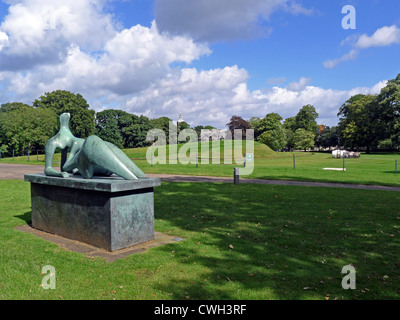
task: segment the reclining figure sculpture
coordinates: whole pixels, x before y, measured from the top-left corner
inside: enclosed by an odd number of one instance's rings
[[[127,180],[133,180],[146,177],[145,173],[133,163],[125,153],[113,144],[102,139],[94,135],[90,136],[85,140],[74,136],[69,129],[70,113],[64,113],[60,115],[60,129],[58,133],[47,141],[45,149],[45,175],[64,178],[69,177],[69,173],[78,174],[87,179],[91,179],[94,175],[99,176],[109,176],[113,174],[118,175]],[[54,169],[52,165],[54,154],[57,148],[61,148],[61,172]],[[67,151],[70,150],[69,157]]]

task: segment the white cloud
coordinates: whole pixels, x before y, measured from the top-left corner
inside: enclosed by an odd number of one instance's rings
[[[265,114],[272,112],[276,112],[284,118],[295,116],[302,106],[309,104],[313,105],[319,114],[318,122],[327,125],[336,125],[337,121],[337,113],[341,105],[352,96],[358,94],[374,94],[379,93],[380,89],[386,85],[386,81],[382,81],[371,87],[359,87],[348,90],[342,90],[326,89],[319,87],[308,85],[297,90],[290,90],[288,87],[284,88],[277,86],[267,90],[259,90],[252,92],[253,97],[259,101],[259,107],[255,109],[258,114],[253,113],[248,116],[265,116]],[[300,78],[299,83],[303,82]]]
[[[384,47],[389,46],[393,44],[400,44],[400,29],[395,25],[390,26],[385,26],[376,30],[370,37],[366,34],[362,34],[361,36],[351,35],[341,42],[341,45],[351,44],[354,48],[349,52],[341,57],[337,59],[329,60],[324,61],[323,64],[325,68],[331,69],[343,62],[351,60],[355,60],[358,56],[360,50],[365,49],[372,47]]]
[[[235,66],[203,71],[199,71],[193,68],[186,68],[179,70],[175,70],[148,88],[136,94],[126,101],[124,108],[128,111],[146,115],[150,117],[157,117],[161,114],[170,118],[175,119],[180,112],[184,116],[185,120],[192,124],[197,124],[204,123],[218,125],[224,127],[232,112],[238,112],[249,103],[253,103],[251,94],[247,89],[246,82],[248,78],[248,72]]]
[[[183,69],[176,72],[148,88],[134,95],[124,103],[121,99],[121,106],[127,111],[154,117],[164,115],[176,120],[180,112],[185,120],[192,125],[205,125],[209,124],[223,129],[232,115],[239,115],[246,119],[255,116],[264,117],[267,113],[276,112],[284,118],[295,116],[302,106],[309,104],[314,105],[319,115],[318,122],[327,125],[337,125],[337,113],[341,105],[352,96],[358,94],[376,94],[386,85],[386,81],[382,81],[371,87],[359,87],[348,90],[334,90],[308,85],[311,79],[303,78],[293,84],[303,84],[296,87],[282,87],[276,86],[272,88],[252,91],[248,90],[246,82],[248,77],[247,71],[234,66],[221,69],[217,69],[206,71],[198,71],[194,69]],[[212,86],[219,81],[226,82],[224,86]]]
[[[180,112],[191,125],[210,124],[223,129],[234,113],[247,119],[253,116],[264,117],[267,113],[276,112],[285,118],[294,116],[304,104],[313,104],[317,109],[321,120],[336,123],[336,114],[340,105],[352,95],[359,93],[372,93],[382,87],[382,82],[371,88],[357,88],[347,91],[332,90],[311,86],[311,79],[304,77],[284,87],[278,86],[268,89],[250,91],[247,85],[249,74],[246,70],[235,65],[207,70],[199,70],[189,66],[193,61],[211,53],[208,46],[194,41],[192,37],[161,32],[155,22],[149,27],[138,25],[119,30],[109,14],[102,12],[106,0],[72,0],[67,2],[44,0],[22,0],[11,4],[8,15],[0,26],[0,69],[1,93],[8,92],[12,97],[11,101],[19,101],[30,103],[44,93],[60,89],[81,93],[96,110],[108,107],[120,108],[130,112],[154,117],[167,116],[175,120]],[[255,11],[241,0],[230,0],[234,8],[231,18],[236,17],[238,8],[248,8],[250,16],[258,16],[262,10],[265,18],[280,4],[289,1],[249,1],[256,6]],[[42,21],[42,11],[35,7],[36,3],[53,6],[56,19]],[[188,66],[171,67],[174,62]],[[249,19],[247,26],[252,26],[253,20]],[[297,7],[292,7],[296,11],[301,10]]]
[[[381,28],[376,30],[372,36],[367,36],[369,35],[364,34],[360,36],[355,44],[356,47],[363,49],[371,47],[380,47],[389,46],[393,44],[400,44],[400,29],[395,25],[390,26],[385,26]]]
[[[196,0],[156,0],[154,5],[156,21],[159,26],[161,31],[165,31],[175,34],[184,34],[188,35],[197,41],[204,41],[208,42],[241,39],[246,39],[268,34],[271,30],[270,28],[261,26],[261,21],[268,21],[272,13],[278,10],[284,10],[293,14],[311,14],[312,10],[303,7],[295,1],[289,0],[220,0],[216,1]]]
[[[8,35],[5,33],[0,31],[0,52],[4,46],[8,45]]]
[[[169,69],[169,65],[173,62],[182,62],[189,63],[203,55],[211,53],[208,47],[196,44],[190,39],[180,36],[174,37],[160,34],[154,22],[150,28],[138,25],[129,29],[125,29],[119,32],[104,45],[102,52],[96,55],[83,51],[78,45],[70,45],[66,50],[65,58],[58,63],[41,65],[26,72],[17,74],[10,72],[2,76],[9,79],[10,85],[8,89],[22,96],[28,89],[31,94],[35,93],[40,94],[60,88],[73,91],[85,91],[89,97],[99,97],[111,93],[122,95],[132,94],[141,91],[159,79],[164,78]]]
[[[22,0],[14,2],[9,6],[8,13],[0,25],[0,32],[8,34],[8,43],[1,48],[0,55],[0,69],[16,70],[21,69],[28,69],[36,65],[45,63],[49,64],[60,62],[65,56],[70,45],[76,45],[85,50],[95,50],[103,46],[106,41],[113,37],[116,32],[111,15],[103,12],[104,0]]]
[[[335,67],[339,64],[343,62],[356,59],[359,53],[359,51],[355,49],[352,49],[351,51],[345,54],[341,57],[337,59],[331,60],[327,60],[323,62],[323,66],[326,68],[331,69]]]
[[[307,87],[307,85],[311,82],[311,78],[300,77],[299,81],[290,83],[287,87],[288,90],[293,91],[300,91]]]

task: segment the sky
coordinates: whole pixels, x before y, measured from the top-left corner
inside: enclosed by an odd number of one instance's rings
[[[176,121],[179,115],[192,126],[210,125],[224,130],[231,116],[237,115],[247,120],[253,117],[262,117],[275,111],[284,119],[295,116],[302,106],[312,104],[319,114],[317,123],[332,126],[338,123],[337,113],[341,105],[354,94],[377,94],[387,81],[396,77],[400,72],[400,5],[398,1],[376,0],[126,0],[0,0],[0,103],[19,101],[30,104],[46,92],[65,90],[82,94],[93,110],[100,111],[112,108],[151,118],[166,116]]]

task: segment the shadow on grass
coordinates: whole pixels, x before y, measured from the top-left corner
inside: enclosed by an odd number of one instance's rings
[[[26,224],[31,224],[32,220],[32,211],[28,211],[23,214],[21,215],[15,215],[15,217],[20,219],[26,222]]]
[[[185,244],[174,253],[176,259],[182,261],[189,269],[196,265],[200,279],[188,278],[177,280],[174,276],[160,284],[161,289],[174,292],[177,299],[188,297],[195,299],[311,299],[337,298],[356,299],[399,299],[400,286],[395,279],[399,276],[400,222],[400,194],[395,192],[303,187],[244,185],[197,183],[163,183],[163,187],[156,189],[156,219],[161,219],[185,231]],[[357,290],[345,290],[341,287],[342,267],[349,264],[355,265],[357,272]],[[388,276],[387,280],[381,280],[384,275]],[[159,250],[170,250],[170,247]]]
[[[364,181],[356,180],[341,179],[323,178],[313,177],[313,178],[301,176],[269,176],[258,176],[257,179],[276,180],[293,181],[316,182],[332,183],[333,184],[337,183],[344,184],[370,185],[399,187],[400,183],[394,183],[386,182],[371,180]],[[393,176],[397,176],[394,171],[386,171],[383,173],[389,174],[393,174]],[[338,174],[342,173],[342,171],[337,171]],[[399,182],[400,180],[400,171],[399,172]],[[400,166],[399,169],[400,170]]]

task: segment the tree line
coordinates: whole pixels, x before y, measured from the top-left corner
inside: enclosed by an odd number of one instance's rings
[[[296,115],[284,120],[278,113],[269,113],[263,118],[255,117],[245,120],[238,116],[233,116],[227,125],[229,130],[240,129],[253,129],[256,140],[265,144],[274,150],[288,150],[299,149],[304,150],[318,148],[334,148],[341,147],[355,151],[365,150],[368,154],[372,150],[382,149],[387,150],[398,150],[400,146],[400,73],[396,78],[388,81],[386,86],[377,94],[357,94],[348,99],[339,109],[338,113],[339,121],[337,126],[317,125],[318,114],[314,106],[310,105],[303,106]]]
[[[142,115],[138,116],[118,109],[108,109],[95,113],[82,95],[63,90],[57,90],[41,96],[30,105],[19,102],[4,103],[0,105],[0,151],[2,156],[11,156],[14,152],[17,156],[37,151],[44,151],[46,142],[59,131],[59,116],[65,112],[71,113],[70,130],[75,136],[85,138],[93,134],[122,148],[133,148],[150,146],[152,142],[146,140],[148,131],[155,128],[163,130],[166,134],[167,142],[171,122],[177,132],[191,127],[185,122],[176,123],[168,117],[162,117],[151,119]],[[216,129],[213,127],[200,125],[193,128],[199,136],[202,129]]]
[[[304,105],[295,116],[284,119],[277,113],[269,113],[263,118],[255,117],[245,120],[239,116],[232,116],[227,126],[232,133],[236,129],[243,129],[243,139],[246,129],[253,129],[256,140],[267,145],[274,150],[286,150],[342,147],[358,151],[364,148],[367,152],[378,149],[395,150],[400,149],[400,73],[396,78],[388,81],[386,86],[376,95],[355,94],[340,107],[338,113],[339,121],[337,126],[318,125],[317,120],[319,115],[313,105]],[[115,109],[109,109],[95,113],[82,95],[62,90],[57,90],[41,96],[30,105],[19,102],[3,103],[0,107],[0,153],[8,157],[14,149],[15,154],[26,154],[28,150],[43,150],[48,139],[55,135],[59,129],[59,115],[65,112],[71,113],[70,128],[75,136],[85,138],[93,134],[122,148],[148,147],[152,142],[146,140],[147,132],[154,128],[161,129],[168,135],[171,118],[165,117],[151,119],[143,115],[139,116]],[[193,128],[199,136],[202,129],[215,129],[214,127],[200,125]],[[176,129],[178,131],[191,127],[185,122],[179,122]]]
[[[27,154],[28,151],[44,150],[47,140],[56,134],[59,129],[59,117],[62,113],[67,112],[71,113],[70,128],[72,133],[78,137],[85,138],[93,134],[97,135],[101,138],[114,144],[120,148],[132,148],[149,146],[152,142],[146,141],[147,132],[155,127],[168,132],[169,124],[172,120],[167,117],[152,119],[142,115],[138,116],[121,110],[109,109],[96,113],[89,105],[82,95],[62,90],[57,90],[43,95],[34,101],[31,106],[20,102],[3,103],[0,107],[0,151],[3,156],[10,156],[14,151],[16,155]],[[182,129],[190,126],[183,122],[178,125]]]

